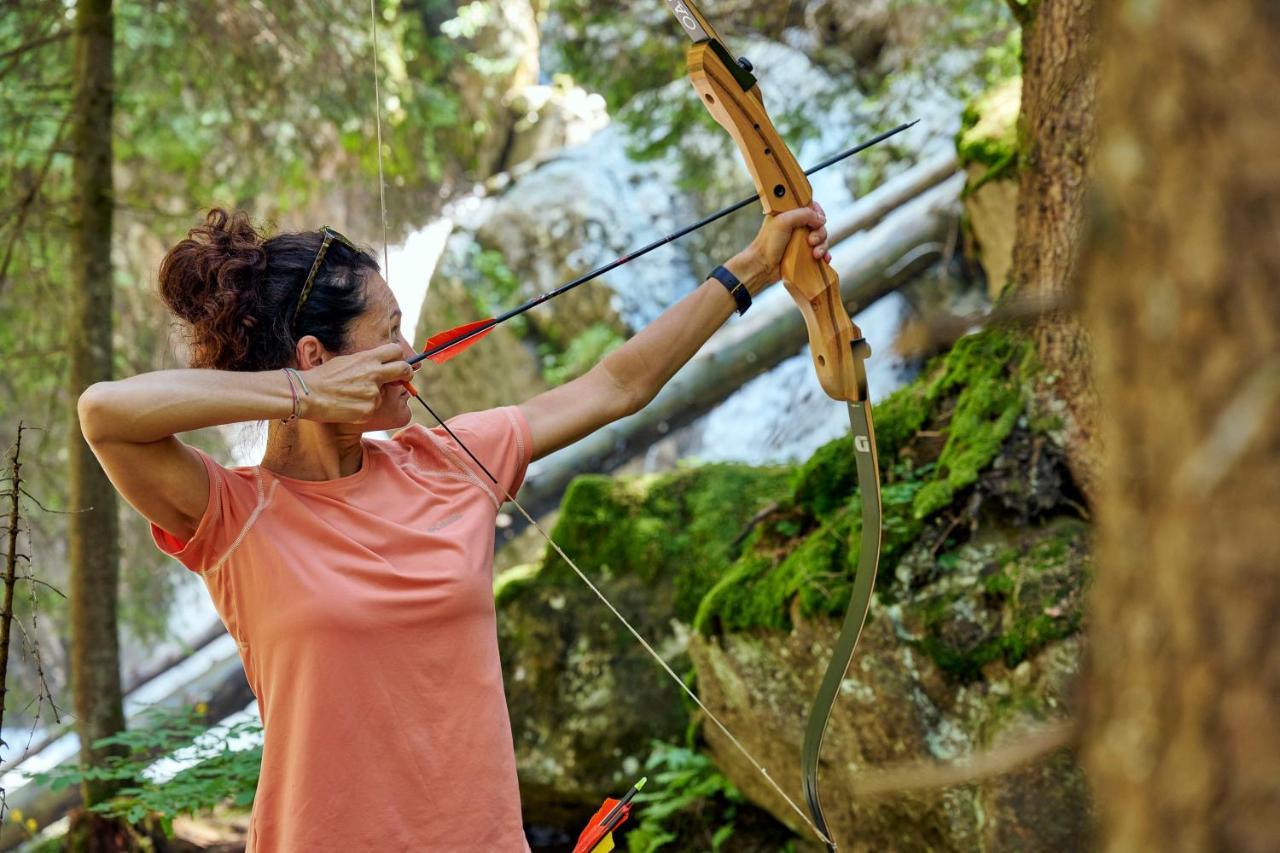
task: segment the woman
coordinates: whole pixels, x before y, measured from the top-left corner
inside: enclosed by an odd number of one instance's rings
[[[753,294],[779,277],[779,262],[794,228],[807,227],[814,257],[827,257],[825,218],[816,205],[767,219],[750,246],[724,264],[730,274],[707,280],[583,376],[517,405],[457,416],[447,431],[412,423],[405,389],[414,350],[400,332],[401,312],[373,257],[329,229],[263,238],[244,216],[215,209],[167,254],[160,269],[160,289],[167,306],[189,326],[193,368],[159,371],[94,385],[78,401],[83,434],[119,492],[149,521],[156,545],[201,576],[239,651],[263,721],[265,746],[248,838],[248,851],[525,851],[512,740],[498,655],[492,586],[493,524],[505,495],[517,492],[529,463],[643,407],[734,311],[733,278]],[[227,468],[175,437],[178,432],[258,419],[270,423],[266,452],[259,466]],[[364,439],[365,431],[402,428],[390,441]]]

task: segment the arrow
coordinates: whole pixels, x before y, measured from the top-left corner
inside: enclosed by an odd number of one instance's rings
[[[741,200],[710,215],[586,273],[561,286],[540,295],[500,315],[471,322],[437,334],[428,339],[422,352],[408,360],[409,365],[415,365],[425,359],[442,364],[464,351],[489,333],[494,327],[535,307],[636,259],[650,252],[760,200],[760,196],[756,194]],[[918,123],[918,119],[903,124],[832,156],[807,169],[804,175],[811,175],[902,132]]]

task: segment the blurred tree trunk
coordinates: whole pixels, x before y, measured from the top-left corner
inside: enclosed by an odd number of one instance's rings
[[[1077,287],[1079,243],[1084,221],[1084,193],[1095,141],[1095,105],[1096,69],[1094,0],[1007,0],[1022,28],[1022,93],[1019,119],[1020,163],[1015,239],[1010,274],[1011,290],[1028,297],[1070,302]],[[1091,496],[1094,489],[1094,430],[1096,403],[1090,376],[1087,341],[1076,316],[1069,309],[1050,312],[1037,327],[1039,357],[1055,380],[1049,390],[1065,406],[1067,451],[1072,473],[1086,495]]]
[[[69,538],[72,683],[82,765],[100,766],[107,754],[120,748],[93,750],[91,742],[124,729],[117,628],[118,565],[118,516],[116,494],[82,436],[74,402],[91,383],[112,377],[112,220],[113,13],[111,0],[79,0],[75,11],[72,120],[73,192],[69,329],[70,371],[69,489],[70,493]],[[106,781],[85,781],[80,791],[88,806],[108,798],[122,783]],[[68,849],[108,849],[95,829],[72,830]]]
[[[1102,65],[1097,203],[1083,265],[1086,324],[1094,344],[1103,451],[1098,500],[1097,574],[1092,593],[1083,752],[1107,850],[1275,850],[1280,834],[1280,515],[1280,86],[1280,9],[1273,0],[1166,1],[1108,5],[1100,26]]]

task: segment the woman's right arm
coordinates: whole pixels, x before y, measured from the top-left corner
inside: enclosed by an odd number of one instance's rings
[[[209,489],[208,476],[199,455],[174,437],[176,433],[229,423],[290,417],[294,404],[289,382],[282,370],[238,371],[207,369],[178,369],[151,372],[116,381],[96,383],[82,394],[77,407],[82,433],[115,487],[137,511],[163,529],[184,540],[193,535],[206,509]],[[383,386],[414,375],[401,346],[394,343],[331,358],[313,366],[306,360],[301,366],[310,394],[299,392],[300,418],[326,422],[358,423],[376,409]]]
[[[294,407],[287,379],[281,371],[242,372],[205,369],[177,369],[151,372],[116,381],[96,383],[81,395],[77,407],[82,434],[117,490],[141,515],[182,540],[190,539],[206,509],[209,488],[208,475],[198,454],[176,438],[174,434],[227,423],[289,417]]]

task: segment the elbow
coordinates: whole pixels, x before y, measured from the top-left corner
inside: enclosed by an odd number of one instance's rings
[[[607,398],[612,402],[609,420],[615,420],[638,413],[653,400],[661,386],[644,380],[644,371],[637,368],[636,364],[622,359],[623,349],[619,349],[608,355],[593,368],[593,372],[598,372],[601,377],[598,381],[608,389]]]
[[[636,414],[646,407],[656,395],[658,389],[648,387],[642,383],[622,381],[605,367],[605,372],[612,387],[612,393],[608,396],[613,402],[613,410],[610,414],[610,420],[616,420]]]
[[[88,387],[80,396],[77,401],[77,414],[80,430],[87,443],[93,444],[102,440],[101,430],[104,424],[104,407],[106,387],[110,382],[98,382]]]
[[[656,396],[657,389],[636,389],[632,388],[619,395],[622,410],[617,417],[626,417],[636,414],[645,408]]]

